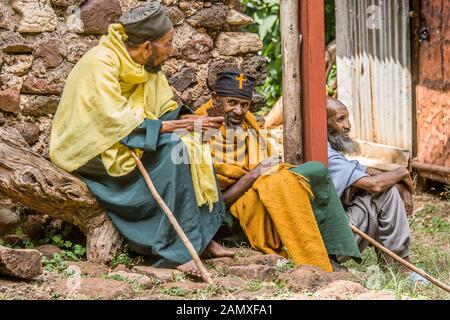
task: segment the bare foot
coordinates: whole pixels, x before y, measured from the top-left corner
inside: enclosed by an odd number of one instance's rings
[[[226,257],[232,257],[236,256],[234,250],[225,248],[216,242],[212,240],[209,244],[205,250],[205,252],[209,253],[213,258]]]
[[[177,266],[176,269],[184,273],[194,276],[201,277],[201,274],[197,266],[193,260],[190,261],[182,265]]]

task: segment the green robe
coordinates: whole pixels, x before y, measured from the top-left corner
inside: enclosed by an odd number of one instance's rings
[[[150,254],[160,257],[153,266],[160,267],[174,267],[192,260],[192,258],[162,210],[152,196],[138,167],[125,176],[113,177],[108,175],[99,155],[75,172],[83,179],[106,212],[113,223],[128,243],[130,248],[142,254]],[[198,208],[192,182],[189,165],[185,163],[175,164],[171,158],[172,152],[179,150],[187,156],[187,149],[176,134],[159,134],[162,121],[178,119],[181,107],[166,114],[158,120],[147,119],[125,138],[120,142],[130,147],[145,150],[141,160],[159,193],[173,213],[185,233],[198,253],[202,252],[213,238],[220,226],[225,216],[225,208],[219,188],[219,201],[215,203],[211,213],[206,205]]]
[[[355,238],[349,224],[349,221],[327,169],[323,164],[316,162],[308,162],[289,170],[307,177],[314,195],[314,199],[311,203],[314,214],[326,248],[329,255],[334,256],[344,256],[353,258],[357,261],[361,260],[360,252],[357,246]]]

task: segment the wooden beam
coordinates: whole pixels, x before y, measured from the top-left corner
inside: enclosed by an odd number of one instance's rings
[[[283,81],[282,85],[283,89],[282,97],[283,101],[283,133],[284,155],[284,161],[291,164],[297,165],[303,162],[302,130],[301,99],[300,62],[300,50],[301,46],[300,42],[299,25],[298,16],[299,18],[299,2],[290,0],[280,0],[280,21],[282,52],[282,67]]]
[[[325,42],[324,1],[299,0],[300,33],[302,37],[301,56],[300,60],[301,70],[301,81],[302,85],[301,100],[303,124],[303,147],[304,161],[318,161],[327,165],[327,126],[326,103],[325,51]]]

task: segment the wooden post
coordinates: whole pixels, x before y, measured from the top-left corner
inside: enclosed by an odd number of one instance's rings
[[[325,51],[325,34],[324,1],[299,0],[291,2],[300,2],[300,32],[302,36],[301,57],[301,79],[302,87],[301,98],[303,129],[303,145],[304,161],[320,161],[327,166],[327,125],[326,102]]]
[[[284,161],[291,164],[297,165],[303,163],[302,126],[301,100],[300,63],[300,58],[301,38],[299,32],[299,2],[291,0],[280,0],[280,22],[282,50],[282,67],[283,81],[282,85],[283,89],[282,95],[283,107],[283,133],[284,155]]]

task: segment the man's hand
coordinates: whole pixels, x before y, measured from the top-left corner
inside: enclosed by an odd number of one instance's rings
[[[400,166],[400,167],[392,171],[385,172],[375,175],[367,177],[364,177],[355,182],[353,185],[370,193],[375,194],[381,193],[394,186],[399,182],[404,181],[408,188],[411,190],[413,189],[413,185],[407,168]]]
[[[409,171],[408,174],[402,181],[406,186],[411,193],[413,193],[414,189],[414,184],[410,174],[409,175]]]
[[[249,173],[255,180],[257,179],[266,172],[277,165],[281,162],[281,157],[277,155],[269,158],[265,159],[259,163],[256,167],[252,169]]]
[[[161,133],[168,133],[173,132],[177,130],[182,130],[193,131],[197,127],[201,129],[203,133],[204,132],[210,129],[218,129],[222,126],[224,121],[224,117],[214,117],[197,115],[188,115],[183,115],[179,120],[165,121],[162,122]]]
[[[263,173],[267,171],[271,168],[280,163],[281,159],[279,156],[275,156],[264,160],[246,174],[241,178],[233,185],[229,188],[223,192],[223,199],[227,207],[230,207],[234,203],[251,188],[253,184]]]
[[[408,216],[411,216],[414,208],[413,198],[412,193],[405,184],[406,183],[401,182],[395,185],[404,203],[406,212]]]

